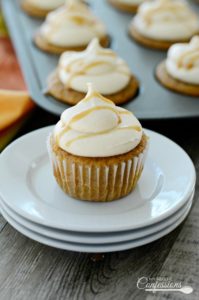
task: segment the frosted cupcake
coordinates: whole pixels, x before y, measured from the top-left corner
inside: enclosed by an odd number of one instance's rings
[[[52,53],[59,54],[65,51],[70,50],[80,51],[86,48],[90,41],[95,37],[99,38],[100,43],[104,46],[108,46],[108,38],[104,24],[95,16],[92,13],[88,6],[79,0],[67,0],[65,5],[50,13],[43,24],[40,28],[35,37],[35,42],[38,47],[44,51]]]
[[[174,43],[179,42],[188,42],[190,38],[199,32],[199,20],[197,15],[193,12],[185,1],[181,0],[155,0],[155,1],[143,3],[139,8],[137,14],[131,23],[129,33],[136,41],[145,46],[162,50],[167,49]]]
[[[117,104],[120,104],[128,101],[134,97],[138,88],[138,82],[134,75],[131,72],[125,61],[117,56],[111,49],[106,49],[101,47],[97,39],[93,39],[85,51],[79,52],[66,52],[62,54],[56,71],[51,74],[48,80],[48,84],[47,93],[53,96],[57,99],[67,103],[73,105],[80,101],[85,95],[87,91],[87,82],[92,82],[99,92],[110,99]]]
[[[103,97],[89,85],[89,89],[85,98],[76,105],[64,111],[61,116],[61,120],[57,123],[49,139],[48,148],[53,166],[53,171],[57,182],[64,192],[77,199],[92,201],[111,201],[123,197],[131,192],[135,187],[142,173],[148,142],[140,123],[132,113],[122,108],[118,107],[111,101]]]
[[[138,6],[139,8],[139,5],[145,1],[151,1],[149,0],[108,0],[108,2],[116,8],[122,11],[129,12],[129,13],[133,13],[137,12]]]
[[[199,97],[199,36],[195,36],[189,43],[183,43],[175,44],[169,49],[166,61],[164,61],[158,65],[156,72],[157,77],[160,82],[167,88],[180,93],[187,95],[195,96]]]
[[[30,15],[36,17],[44,17],[50,12],[55,9],[64,4],[65,0],[24,0],[21,2],[21,6],[24,11]]]

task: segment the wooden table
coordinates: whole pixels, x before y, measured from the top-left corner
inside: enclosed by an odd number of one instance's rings
[[[0,300],[65,300],[69,299],[92,300],[126,300],[177,299],[181,300],[185,299],[198,300],[199,294],[199,191],[197,182],[193,208],[185,221],[173,232],[153,243],[131,250],[103,255],[87,254],[58,250],[33,241],[23,236],[15,230],[0,216]],[[198,173],[199,169],[199,119],[191,120],[165,121],[143,122],[144,126],[162,133],[173,139],[185,149],[191,157]],[[190,295],[184,295],[178,292],[158,292],[154,294],[137,288],[137,282],[139,277],[171,277],[174,282],[181,282],[182,286],[187,285],[193,286],[194,292]],[[56,123],[57,118],[41,110],[37,109],[30,120],[20,134],[20,135],[33,129]]]

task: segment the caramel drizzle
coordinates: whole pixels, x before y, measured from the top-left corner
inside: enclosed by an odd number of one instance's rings
[[[70,86],[72,81],[74,77],[81,75],[85,75],[87,71],[93,68],[93,67],[105,64],[110,65],[108,66],[112,67],[112,70],[114,70],[114,65],[108,62],[102,61],[98,61],[90,63],[84,65],[84,63],[82,59],[78,59],[77,58],[76,63],[80,63],[80,66],[82,66],[81,70],[79,70],[72,72],[71,68],[74,63],[74,61],[73,61],[68,65],[64,68],[65,71],[70,74],[70,75],[65,86],[68,87]],[[125,75],[128,76],[129,76],[129,73],[124,71],[125,70],[120,70],[120,73]]]
[[[93,98],[99,98],[106,103],[111,104],[113,104],[113,102],[105,97],[102,96],[102,95],[95,91],[93,91],[90,95],[86,95],[86,97],[81,101],[86,102],[87,102]]]
[[[76,116],[72,117],[70,121],[60,134],[57,137],[57,141],[66,133],[71,129],[71,125],[76,122],[87,116],[89,114],[93,112],[94,111],[100,110],[107,109],[112,111],[118,115],[118,113],[113,109],[115,108],[104,106],[99,106],[97,107],[93,107],[78,114]],[[120,122],[120,118],[119,117],[119,121],[118,123]],[[93,99],[93,94],[92,97]]]
[[[101,61],[97,61],[86,64],[83,63],[85,62],[81,59],[77,59],[75,62],[75,63],[79,63],[80,66],[82,66],[81,70],[78,70],[73,73],[78,74],[80,73],[83,74],[90,69],[96,66],[106,64],[112,67],[114,67],[112,66],[114,65],[109,62]],[[72,72],[71,68],[74,62],[73,60],[69,65],[68,65],[63,69],[67,72],[70,73]]]
[[[178,67],[181,68],[191,69],[195,66],[194,65],[199,58],[199,49],[195,50],[192,50],[188,51],[180,56],[178,64]],[[188,61],[186,62],[183,60],[188,59]]]
[[[95,111],[102,110],[109,110],[113,112],[118,115],[117,111],[112,107],[106,106],[100,106],[96,107],[93,107],[89,109],[78,114],[71,119],[68,125],[70,128],[71,124],[72,124],[80,120],[85,117],[91,113]]]
[[[90,63],[84,67],[83,71],[85,72],[93,68],[94,67],[105,64],[111,67],[113,68],[111,69],[114,69],[113,66],[114,65],[109,62],[101,61],[96,61],[91,63]]]
[[[100,55],[104,55],[114,57],[117,55],[112,51],[106,49],[104,50],[98,50],[97,54]]]
[[[73,15],[74,16],[69,16],[69,17],[75,24],[80,25],[86,25],[93,26],[91,25],[95,23],[95,20],[87,18],[81,16],[77,16]]]
[[[60,27],[62,21],[62,17],[67,17],[77,24],[80,25],[85,25],[92,26],[96,21],[90,17],[85,15],[86,16],[81,16],[75,15],[79,10],[80,6],[81,8],[80,12],[81,11],[83,11],[88,14],[90,12],[86,4],[81,3],[77,5],[75,4],[65,5],[65,7],[63,7],[60,15],[58,19],[57,17],[57,20],[54,20],[53,27],[51,26],[49,34],[49,38],[50,37],[54,34],[56,34],[56,30]],[[72,14],[69,13],[71,12]]]
[[[84,18],[84,22],[83,23],[83,17],[75,16],[70,16],[68,17],[74,21],[76,17],[76,22],[78,18],[81,18],[82,18],[81,23],[81,24],[80,23],[80,19],[79,20],[79,21],[75,23],[79,25],[83,25],[83,24],[86,25],[90,26],[95,23],[95,21],[87,18]],[[56,34],[57,29],[61,26],[62,19],[60,16],[60,18],[55,21],[55,19],[53,25],[52,27],[51,25],[50,31],[48,35],[50,36],[48,37],[52,37],[53,34]]]
[[[71,130],[71,124],[72,124],[80,120],[94,111],[106,109],[114,112],[118,117],[118,124],[121,123],[121,119],[119,115],[126,114],[131,114],[131,113],[127,111],[123,111],[118,113],[113,107],[101,106],[97,106],[99,107],[93,107],[87,110],[80,113],[73,117],[64,129],[57,135],[56,139],[57,143],[59,143],[59,139],[70,130]],[[70,141],[66,143],[66,146],[69,146],[74,142],[80,139],[82,139],[99,135],[102,135],[107,133],[111,131],[109,130],[111,129],[96,133],[88,133],[75,138]],[[141,130],[140,126],[125,126],[127,127],[117,128],[117,130],[122,130],[127,129],[125,130],[133,129],[139,132]],[[102,100],[107,102],[107,100],[111,102],[111,101],[101,96],[100,97]],[[94,92],[86,99],[87,102],[88,98],[94,97]],[[97,92],[95,92],[98,97],[99,97],[99,95]],[[84,101],[86,100],[81,100]]]
[[[160,3],[160,6],[156,8],[155,8],[149,12],[147,12],[144,14],[144,18],[147,24],[150,25],[152,24],[152,19],[155,14],[162,11],[163,12],[171,12],[176,14],[176,18],[178,21],[183,20],[185,19],[178,14],[180,13],[178,12],[183,11],[184,8],[182,7],[178,7],[174,6],[174,3],[168,3],[162,2],[164,3]],[[169,18],[168,19],[169,21]]]
[[[71,144],[79,140],[82,140],[83,139],[92,137],[105,134],[109,132],[111,130],[105,130],[107,131],[103,131],[99,133],[91,133],[83,135],[79,137],[77,137],[69,141],[65,144],[66,147],[71,146]],[[129,126],[127,127],[117,128],[117,131],[128,130],[132,130],[132,129],[137,131],[141,131],[141,128],[138,126]]]

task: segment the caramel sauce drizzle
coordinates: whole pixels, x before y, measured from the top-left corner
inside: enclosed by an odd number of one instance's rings
[[[67,82],[65,86],[68,87],[70,86],[72,81],[74,77],[81,75],[85,75],[87,71],[93,68],[94,67],[105,64],[109,65],[112,69],[113,70],[114,70],[114,66],[113,64],[106,61],[97,61],[90,63],[84,65],[84,60],[83,62],[82,58],[78,58],[75,63],[79,63],[80,66],[82,66],[81,70],[79,70],[72,72],[71,68],[74,63],[74,61],[73,61],[64,68],[65,71],[70,74],[70,75]],[[129,76],[129,73],[124,71],[125,70],[120,70],[120,73],[125,75],[128,76]],[[103,55],[106,56],[106,53]],[[97,54],[98,56],[98,53]]]
[[[76,16],[69,16],[69,20],[70,19],[76,23],[77,24],[81,26],[82,25],[86,25],[90,26],[95,23],[95,21],[84,17]],[[60,18],[55,21],[54,20],[53,27],[51,25],[50,32],[48,34],[49,37],[52,37],[53,34],[56,34],[57,29],[60,27],[62,20],[61,16]]]
[[[89,114],[93,112],[94,111],[100,110],[107,109],[112,111],[118,115],[118,123],[120,123],[120,119],[118,114],[114,108],[105,106],[99,106],[97,107],[93,107],[78,114],[73,117],[67,125],[57,137],[59,139],[66,133],[71,129],[71,125],[76,122],[87,116]],[[93,98],[93,95],[92,96]]]
[[[166,11],[171,12],[176,14],[176,19],[179,20],[179,21],[184,19],[183,17],[179,16],[179,12],[184,10],[184,8],[183,7],[175,6],[174,7],[174,3],[160,2],[160,6],[155,8],[151,11],[147,13],[147,11],[144,15],[144,18],[147,24],[150,25],[152,24],[152,19],[155,14],[159,12],[164,12]],[[168,20],[169,22],[169,17]]]
[[[118,119],[118,126],[121,122],[121,119],[120,115],[131,114],[131,112],[125,110],[123,111],[119,111],[113,106],[114,107],[110,106],[103,105],[99,106],[92,107],[86,110],[79,113],[71,118],[71,119],[65,127],[64,123],[61,119],[61,123],[64,128],[63,129],[56,137],[57,144],[58,142],[59,144],[59,139],[66,133],[71,130],[71,125],[76,122],[82,119],[91,113],[95,111],[102,110],[109,110],[113,112],[117,115]],[[82,101],[82,102],[86,102],[96,97],[106,103],[111,104],[113,105],[112,101],[106,98],[101,95],[96,91],[91,90]],[[107,133],[110,132],[110,129],[107,130],[95,133],[87,133],[72,139],[65,144],[66,146],[70,146],[73,142],[90,137],[93,137],[98,135],[102,135]],[[126,126],[118,128],[113,129],[113,131],[128,130],[132,129],[137,131],[141,131],[141,127],[137,125],[135,126]]]
[[[93,98],[99,98],[103,101],[107,103],[112,104],[112,101],[108,99],[107,98],[102,96],[102,95],[95,91],[93,91],[90,95],[86,95],[86,97],[81,101],[87,102]]]
[[[54,20],[53,27],[50,28],[49,37],[56,33],[57,28],[61,25],[62,19],[62,17],[67,17],[77,24],[81,26],[82,25],[86,25],[91,26],[95,23],[95,19],[92,19],[87,16],[86,15],[87,12],[89,11],[86,5],[82,3],[76,4],[70,3],[68,6],[66,3],[66,5],[62,7],[62,10],[60,15],[58,19],[57,17],[57,20]],[[79,10],[85,13],[85,15],[86,16],[82,16],[76,15],[74,14],[80,11]],[[71,15],[70,13],[71,11]]]
[[[72,126],[70,125],[80,120],[85,117],[91,113],[95,111],[102,110],[109,110],[113,112],[118,115],[117,111],[114,108],[106,106],[96,106],[98,107],[93,107],[89,109],[78,114],[71,119],[68,125],[68,126]]]
[[[94,20],[80,16],[78,16],[72,15],[74,16],[69,16],[69,17],[75,24],[80,25],[89,25],[91,26],[94,22],[95,24]]]
[[[129,111],[120,111],[119,114],[131,114],[131,112]]]
[[[104,50],[98,50],[97,54],[100,55],[104,55],[114,57],[116,57],[116,54],[112,51],[110,51],[106,49]]]
[[[100,61],[97,61],[90,63],[84,67],[83,72],[85,72],[93,68],[94,67],[105,64],[111,67],[112,67],[112,69],[114,69],[113,66],[114,65],[109,62],[102,61],[98,60]]]
[[[199,58],[199,49],[195,50],[196,49],[188,51],[187,52],[181,55],[179,59],[178,66],[180,68],[184,68],[188,69],[188,70],[193,68],[195,63]],[[188,61],[186,62],[183,60],[187,59],[188,57]]]
[[[71,140],[66,143],[66,146],[71,146],[71,144],[79,140],[92,137],[105,134],[109,132],[111,130],[105,130],[107,131],[103,131],[98,133],[91,133],[80,136],[75,138]],[[117,128],[117,131],[129,130],[133,130],[132,129],[137,131],[141,131],[141,128],[138,126],[129,126],[127,127]]]

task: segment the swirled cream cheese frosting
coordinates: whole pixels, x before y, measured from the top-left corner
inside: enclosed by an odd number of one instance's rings
[[[88,92],[85,98],[75,106],[64,111],[61,116],[61,120],[56,125],[54,131],[54,137],[59,147],[71,154],[84,157],[108,157],[126,153],[135,148],[140,142],[143,134],[141,125],[134,115],[127,110],[116,106],[113,102],[103,97],[95,90],[91,84],[89,84]]]
[[[62,47],[71,47],[86,45],[95,37],[102,38],[106,35],[106,30],[104,24],[94,16],[86,4],[79,0],[67,0],[65,5],[50,13],[41,27],[40,32],[47,42],[51,44],[56,45]]]
[[[189,84],[194,84],[199,85],[199,36],[194,36],[190,42],[191,43],[182,43],[174,44],[174,45],[170,47],[166,61],[166,69],[169,74],[176,79]]]
[[[130,80],[131,76],[131,72],[125,61],[117,56],[112,50],[103,48],[100,45],[97,39],[95,37],[90,43],[86,50],[82,51],[83,52],[68,51],[62,54],[58,67],[58,75],[60,80],[66,88],[71,88],[77,91],[87,93],[87,82],[92,82],[98,91],[104,95],[108,95],[116,93],[121,90],[127,86]]]
[[[196,14],[191,10],[186,2],[182,0],[157,0],[150,2],[146,2],[141,5],[138,10],[138,13],[135,17],[133,23],[136,28],[142,35],[152,39],[159,40],[168,40],[172,41],[183,40],[188,39],[194,35],[199,32],[199,20]]]
[[[25,1],[31,5],[31,6],[36,7],[42,9],[48,10],[52,10],[57,8],[65,3],[65,0],[27,0]]]

